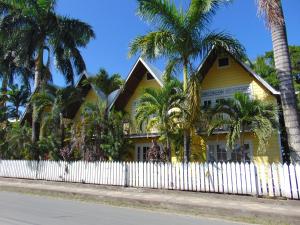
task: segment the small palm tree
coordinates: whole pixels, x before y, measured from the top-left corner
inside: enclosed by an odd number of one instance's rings
[[[260,13],[264,15],[267,23],[271,31],[273,44],[274,54],[275,67],[277,71],[277,75],[279,79],[279,87],[281,95],[281,100],[284,117],[284,120],[288,138],[288,142],[291,152],[292,160],[296,161],[300,161],[300,118],[297,111],[297,101],[294,87],[293,83],[291,61],[289,53],[285,20],[282,8],[281,0],[257,0]]]
[[[245,133],[250,132],[255,134],[259,141],[259,150],[264,150],[267,143],[269,139],[275,130],[278,126],[278,117],[277,110],[276,106],[272,103],[266,103],[260,100],[256,99],[251,99],[247,94],[243,93],[236,93],[233,99],[227,99],[220,102],[213,108],[209,110],[210,118],[210,123],[208,129],[208,134],[210,135],[218,128],[223,126],[228,127],[229,130],[227,136],[227,145],[229,149],[233,149],[239,140],[243,161],[245,161],[245,154],[244,150],[245,140]]]
[[[178,123],[182,117],[182,112],[181,107],[184,101],[184,97],[182,93],[181,84],[178,80],[172,80],[167,82],[162,89],[157,89],[149,88],[145,89],[143,94],[141,97],[137,107],[136,120],[138,126],[142,129],[145,124],[148,131],[152,129],[157,129],[160,134],[161,138],[166,144],[166,152],[168,156],[168,159],[170,159],[171,154],[171,142],[170,138],[172,133],[177,126],[179,130]]]
[[[41,118],[42,122],[41,129],[44,136],[47,132],[51,131],[51,133],[56,135],[60,137],[60,148],[63,148],[65,143],[65,120],[64,116],[69,107],[76,103],[78,103],[83,99],[78,89],[72,86],[70,86],[63,88],[57,88],[56,86],[48,84],[48,85],[44,86],[43,90],[33,95],[32,100],[37,106],[37,115]]]
[[[104,160],[108,158],[107,157],[101,145],[103,144],[103,140],[105,132],[105,125],[107,121],[105,117],[106,109],[106,105],[102,102],[95,103],[86,103],[83,108],[81,115],[81,120],[79,124],[75,124],[75,136],[76,140],[73,140],[73,148],[80,149],[84,156],[84,159],[90,161]]]
[[[16,84],[12,84],[14,85],[9,85],[9,89],[7,93],[7,100],[10,104],[8,107],[10,112],[9,113],[10,117],[14,118],[17,120],[19,119],[20,113],[20,107],[21,107],[25,106],[27,102],[30,95],[30,91],[27,87],[23,85],[20,87]]]
[[[0,33],[5,36],[7,40],[13,40],[17,56],[24,61],[30,61],[28,59],[34,59],[35,64],[34,89],[40,89],[45,82],[51,78],[51,74],[49,71],[50,60],[54,57],[56,66],[66,79],[68,83],[73,84],[74,78],[74,72],[73,68],[75,68],[77,73],[82,73],[86,68],[85,63],[80,52],[79,48],[86,46],[91,39],[95,36],[91,27],[87,24],[78,20],[59,15],[55,12],[56,0],[21,0],[17,1],[5,0],[0,0],[0,11],[2,18],[0,25]],[[34,114],[36,114],[36,105],[33,105],[32,136],[33,144],[38,140],[38,121],[36,121]],[[44,56],[47,56],[47,62],[44,63]]]
[[[212,20],[212,16],[216,13],[216,9],[227,1],[219,0],[191,0],[189,8],[185,10],[182,8],[177,8],[174,2],[170,0],[137,0],[139,5],[138,8],[138,14],[144,19],[154,25],[156,31],[152,31],[145,35],[136,37],[130,46],[130,56],[139,52],[144,56],[150,59],[155,59],[161,57],[168,57],[168,63],[166,69],[166,78],[179,68],[183,70],[183,91],[187,93],[188,85],[188,78],[193,70],[192,62],[197,58],[205,56],[213,46],[225,48],[238,57],[244,54],[244,49],[238,41],[227,34],[222,32],[215,32],[209,31],[208,27]],[[184,131],[184,155],[185,161],[189,161],[189,130]]]

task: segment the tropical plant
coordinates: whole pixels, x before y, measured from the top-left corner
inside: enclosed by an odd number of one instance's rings
[[[278,117],[276,105],[272,103],[266,103],[260,100],[250,98],[246,93],[236,93],[233,99],[226,99],[221,101],[213,108],[208,110],[210,117],[208,132],[210,136],[217,129],[221,127],[226,127],[229,131],[227,135],[227,144],[228,148],[233,150],[236,144],[239,143],[242,155],[242,160],[245,161],[245,154],[244,150],[245,140],[245,134],[248,132],[252,133],[258,138],[259,144],[259,151],[264,151],[270,137],[278,126]]]
[[[68,124],[66,117],[66,113],[73,104],[80,103],[82,99],[82,97],[79,90],[72,86],[68,86],[64,88],[59,88],[53,85],[47,84],[49,85],[45,85],[41,91],[34,94],[31,101],[37,105],[37,115],[40,119],[41,123],[41,134],[44,139],[48,137],[51,139],[55,139],[57,140],[52,142],[58,143],[58,149],[62,149],[65,145],[66,133],[66,123]],[[45,140],[42,141],[45,143]]]
[[[107,96],[113,92],[114,91],[120,88],[124,82],[120,75],[116,73],[116,74],[109,75],[107,71],[105,69],[101,68],[95,77],[92,77],[88,78],[88,82],[92,83],[93,84],[98,88]]]
[[[126,113],[119,111],[111,110],[108,116],[108,119],[105,124],[106,128],[104,133],[103,136],[103,140],[101,146],[101,147],[107,156],[113,160],[117,161],[121,161],[126,153],[126,150],[130,148],[131,147],[131,143],[129,139],[125,137],[124,128],[123,124],[127,121],[128,121],[128,116]]]
[[[240,57],[244,53],[244,49],[238,41],[227,34],[223,32],[209,31],[208,26],[210,25],[213,16],[216,12],[217,8],[227,1],[219,0],[191,0],[188,9],[177,8],[174,2],[170,0],[138,0],[138,13],[141,17],[155,26],[155,31],[152,31],[145,35],[136,37],[130,46],[130,56],[139,52],[144,56],[150,59],[155,59],[161,57],[168,57],[168,63],[166,69],[166,77],[170,77],[172,73],[180,68],[183,68],[183,90],[187,93],[188,85],[188,78],[192,70],[194,60],[207,54],[213,46],[218,47],[222,47],[228,50],[233,54]],[[184,160],[189,162],[189,132],[187,129],[184,133]]]
[[[65,77],[68,83],[73,83],[74,77],[73,67],[79,74],[85,70],[85,64],[83,59],[79,50],[80,47],[85,47],[94,35],[92,28],[87,24],[78,20],[59,15],[55,12],[56,0],[34,0],[30,1],[26,0],[13,1],[9,0],[0,0],[0,13],[2,16],[0,27],[0,32],[4,34],[6,38],[15,40],[19,43],[16,49],[18,57],[22,59],[29,58],[34,58],[35,62],[35,68],[34,89],[39,89],[42,83],[50,79],[51,74],[49,70],[50,61],[53,54],[55,61],[55,65]],[[37,130],[38,130],[37,119],[33,116],[32,125],[32,140],[34,144],[38,138]],[[47,52],[47,61],[44,65],[44,60],[45,52]],[[33,104],[33,115],[35,114],[37,106]]]
[[[251,67],[255,72],[261,76],[270,84],[275,88],[278,90],[279,88],[279,81],[277,76],[277,72],[275,68],[274,55],[273,51],[269,51],[262,54],[264,55],[259,56],[251,63]],[[299,91],[300,89],[300,85],[296,83],[297,79],[297,75],[300,74],[300,46],[289,46],[289,51],[291,60],[292,68],[292,73],[294,80],[294,85],[296,90]]]
[[[9,89],[7,92],[7,100],[9,103],[9,107],[8,105],[9,110],[9,114],[10,118],[14,118],[17,120],[19,119],[20,115],[20,107],[21,107],[25,106],[27,102],[30,95],[30,91],[27,86],[21,85],[20,87],[16,84],[11,84],[13,85],[9,85]]]
[[[28,66],[25,67],[21,64],[26,64],[20,60],[16,55],[16,53],[13,49],[14,46],[12,46],[11,41],[4,38],[3,38],[0,33],[0,79],[2,80],[1,91],[2,101],[1,99],[0,105],[6,105],[7,97],[8,86],[13,84],[16,77],[23,83],[23,84],[25,90],[25,86],[29,91],[30,87],[30,82],[29,82],[32,77],[32,67]]]
[[[31,129],[27,124],[21,125],[19,122],[9,123],[5,137],[0,142],[1,158],[8,159],[33,159],[33,155],[31,139]]]
[[[148,131],[152,129],[157,129],[160,135],[160,140],[165,143],[165,151],[168,158],[166,159],[170,160],[171,154],[171,142],[170,138],[175,129],[179,129],[178,124],[182,117],[182,112],[181,107],[183,103],[184,99],[184,95],[182,94],[181,83],[178,81],[173,79],[165,83],[163,88],[161,89],[146,88],[143,93],[141,97],[137,106],[135,119],[138,127],[142,130],[145,125],[147,130]]]
[[[283,112],[285,125],[287,133],[288,138],[288,142],[291,153],[291,157],[293,161],[300,161],[300,119],[297,110],[297,103],[296,99],[295,90],[293,84],[291,61],[289,53],[285,20],[281,2],[280,0],[258,0],[258,7],[261,14],[265,16],[266,22],[271,31],[273,45],[275,66],[277,73],[279,81],[279,88],[281,95],[281,101]]]
[[[87,102],[85,103],[81,112],[81,118],[79,122],[74,125],[73,130],[73,135],[70,146],[71,146],[71,149],[79,149],[82,154],[84,159],[90,161],[104,160],[108,158],[105,153],[101,147],[101,144],[103,144],[103,138],[105,130],[105,125],[106,119],[105,121],[106,105],[102,102],[97,102],[96,104]]]

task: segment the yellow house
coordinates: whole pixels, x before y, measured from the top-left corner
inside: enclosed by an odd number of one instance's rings
[[[90,102],[92,103],[102,101],[111,109],[121,110],[125,111],[129,114],[130,120],[124,126],[124,131],[133,144],[132,149],[128,149],[128,160],[142,161],[146,161],[146,153],[152,144],[152,140],[159,140],[159,134],[155,129],[150,132],[142,131],[135,126],[135,119],[136,108],[142,93],[145,88],[163,88],[162,73],[143,58],[139,58],[131,70],[122,88],[113,92],[108,96],[91,84],[86,84],[87,74],[83,74],[76,85],[81,91],[84,98],[82,102],[76,104],[69,109],[67,113],[67,118],[73,119],[75,122],[80,120],[83,103]],[[224,50],[220,51],[212,49],[203,62],[199,69],[202,76],[202,90],[201,97],[202,105],[209,105],[213,106],[216,102],[222,99],[232,98],[235,92],[244,92],[255,98],[276,103],[279,101],[279,92],[274,89],[264,80],[240,60],[235,58],[228,52]],[[240,161],[241,157],[238,144],[234,150],[226,150],[226,129],[218,129],[214,134],[208,137],[203,133],[199,132],[192,135],[191,150],[191,160],[203,162],[220,161]],[[251,133],[247,133],[245,143],[246,151],[246,157],[248,161],[264,162],[282,162],[281,143],[281,136],[279,131],[274,133],[270,139],[265,152],[258,152],[258,139]],[[172,162],[181,161],[172,151]],[[24,119],[28,121],[31,117],[25,114]]]
[[[280,93],[277,91],[258,75],[253,72],[249,67],[240,60],[235,58],[228,52],[224,50],[220,51],[212,49],[200,67],[200,73],[203,77],[202,82],[202,92],[201,97],[202,105],[214,105],[218,101],[224,99],[232,98],[236,92],[241,92],[246,93],[252,97],[277,104]],[[207,161],[238,161],[241,159],[241,155],[238,150],[239,146],[237,145],[235,150],[230,150],[226,151],[226,129],[218,129],[212,136],[208,137],[204,135],[202,136],[194,137],[192,141],[192,158],[194,156]],[[281,136],[279,132],[274,133],[270,139],[265,152],[258,152],[258,140],[253,133],[247,133],[245,147],[247,152],[246,155],[246,160],[260,162],[282,162],[281,145]],[[205,151],[199,152],[199,149],[204,149]]]
[[[235,58],[228,52],[224,50],[220,51],[212,49],[199,68],[200,72],[203,76],[202,83],[202,92],[201,97],[202,101],[202,105],[214,105],[218,100],[230,98],[237,92],[243,92],[249,94],[251,97],[276,103],[280,94],[258,75],[254,73],[251,69],[240,60]],[[142,58],[139,58],[127,78],[123,88],[118,94],[110,106],[110,108],[114,107],[117,110],[124,110],[129,113],[131,120],[125,125],[129,138],[134,142],[134,149],[131,150],[132,154],[132,160],[143,161],[146,159],[146,152],[151,145],[151,141],[159,138],[158,133],[154,131],[149,133],[140,131],[135,127],[134,118],[137,104],[144,88],[152,87],[153,88],[161,88],[163,85],[161,72]],[[234,150],[226,150],[226,135],[227,131],[218,129],[212,136],[208,137],[203,133],[192,135],[191,152],[191,161],[241,161],[241,156],[238,144]],[[282,162],[281,151],[281,138],[278,130],[270,139],[265,152],[258,152],[258,139],[251,133],[246,134],[246,159],[249,161],[266,162]],[[172,161],[178,161],[174,153],[172,153]]]
[[[152,140],[157,140],[159,136],[155,129],[150,132],[142,131],[136,127],[135,122],[135,118],[136,108],[140,98],[145,88],[163,88],[162,73],[156,68],[144,59],[143,58],[139,58],[133,67],[128,76],[121,91],[118,92],[111,105],[110,104],[110,109],[123,110],[129,114],[130,120],[127,124],[124,124],[124,129],[126,133],[128,138],[130,138],[133,143],[133,149],[129,149],[130,160],[145,161],[146,159],[146,154],[147,150],[151,147]]]

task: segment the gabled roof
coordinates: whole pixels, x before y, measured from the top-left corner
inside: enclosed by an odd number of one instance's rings
[[[84,81],[88,79],[90,76],[86,73],[88,72],[83,72],[80,76],[76,84],[75,85],[76,88],[80,89],[81,92],[83,97],[85,97],[91,88],[92,88],[99,97],[99,98],[104,99],[106,99],[106,97],[104,93],[98,88],[97,88],[92,84],[84,84]],[[83,102],[77,102],[79,103],[74,103],[74,104],[70,106],[66,113],[65,117],[68,118],[72,119],[76,114],[82,103]],[[20,119],[21,123],[25,123],[23,122],[28,121],[31,123],[31,117],[32,110],[30,104],[31,103],[28,103],[26,106],[25,110],[22,115]],[[37,89],[35,89],[29,99],[29,102],[33,94],[37,92]],[[59,86],[56,87],[60,88]]]
[[[162,88],[163,86],[163,73],[145,59],[141,57],[136,61],[136,62],[127,77],[122,89],[118,91],[113,101],[111,102],[110,109],[115,105],[118,110],[122,109],[125,105],[135,89],[142,78],[141,74],[143,75],[147,72],[149,72]]]
[[[206,74],[207,74],[213,63],[214,63],[218,56],[218,53],[226,51],[225,52],[229,55],[242,67],[248,72],[250,76],[251,76],[256,80],[270,92],[274,95],[280,95],[280,92],[275,89],[266,81],[260,76],[257,74],[247,65],[240,59],[239,59],[234,56],[230,52],[223,48],[222,49],[218,49],[215,47],[213,47],[203,61],[199,68],[199,71],[202,77],[204,78]]]

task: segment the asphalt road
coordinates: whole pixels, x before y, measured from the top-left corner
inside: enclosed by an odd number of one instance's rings
[[[0,225],[95,225],[167,225],[232,225],[237,223],[223,222],[225,221],[183,216],[175,215],[128,208],[121,208],[104,205],[88,203],[83,202],[35,196],[15,193],[0,192]]]

